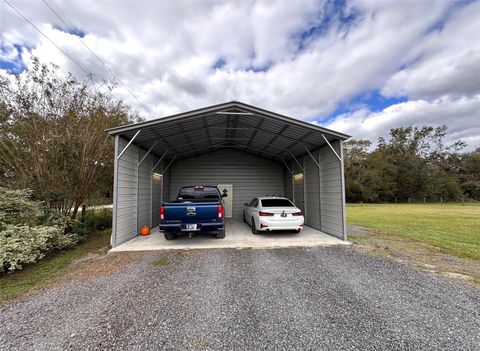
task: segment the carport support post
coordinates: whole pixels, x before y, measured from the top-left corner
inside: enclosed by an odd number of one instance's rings
[[[343,140],[339,140],[340,153],[341,173],[341,180],[342,202],[342,206],[343,228],[343,241],[347,241],[346,217],[346,205],[345,186],[344,165]]]
[[[151,171],[150,172],[150,212],[150,228],[154,227],[153,226],[153,172],[154,174],[153,170]],[[154,161],[154,157],[152,157],[152,166],[153,166],[155,159]]]
[[[303,191],[304,199],[303,197],[304,202],[304,206],[303,204],[304,210],[304,217],[306,223],[307,217],[307,200],[306,195],[307,197],[306,186],[306,181],[305,162],[305,157],[302,157],[302,162],[304,171],[303,172]]]
[[[118,160],[117,156],[119,151],[119,135],[115,135],[114,148],[115,148],[114,169],[114,177],[113,196],[113,200],[112,223],[112,235],[110,243],[112,247],[116,247],[117,233],[117,217],[118,195]]]
[[[137,158],[136,177],[136,185],[135,190],[136,188],[135,203],[135,235],[139,235],[138,224],[138,217],[139,197],[139,170],[140,148],[137,148]]]
[[[318,183],[319,189],[319,217],[320,227],[320,231],[322,231],[323,222],[322,219],[322,185],[321,178],[322,180],[321,173],[321,169],[320,165],[321,161],[321,153],[319,148],[318,151],[318,176],[319,185]]]

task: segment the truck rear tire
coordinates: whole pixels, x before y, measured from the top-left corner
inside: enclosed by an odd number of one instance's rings
[[[165,239],[168,240],[175,240],[177,238],[177,234],[176,233],[168,232],[164,232]]]
[[[225,238],[225,230],[220,230],[222,231],[218,231],[216,234],[216,238],[221,239]]]

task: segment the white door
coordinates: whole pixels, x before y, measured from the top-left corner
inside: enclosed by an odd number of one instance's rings
[[[219,190],[222,195],[225,194],[228,196],[224,197],[223,197],[225,212],[225,218],[230,218],[232,217],[233,209],[233,185],[231,184],[219,184],[218,187]]]

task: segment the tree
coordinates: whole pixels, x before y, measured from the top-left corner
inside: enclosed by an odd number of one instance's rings
[[[459,199],[463,192],[474,194],[480,181],[474,174],[478,171],[475,154],[460,154],[465,145],[462,141],[457,141],[450,145],[445,145],[444,140],[447,130],[446,126],[433,127],[429,126],[421,127],[406,127],[394,128],[390,130],[390,137],[388,141],[383,138],[379,138],[378,145],[372,152],[367,151],[371,145],[368,140],[353,140],[345,143],[345,158],[346,196],[349,201],[390,201],[394,198],[401,200],[424,197],[451,199]]]
[[[365,190],[361,180],[361,176],[364,170],[363,168],[366,160],[369,154],[368,151],[372,143],[368,140],[357,140],[353,139],[348,141],[344,144],[344,158],[345,180],[345,185],[346,197],[351,201],[360,201],[363,199]]]
[[[437,198],[442,197],[452,199],[458,199],[461,195],[461,191],[455,178],[450,171],[451,167],[449,160],[451,156],[457,153],[466,145],[459,141],[445,147],[444,140],[448,128],[444,125],[437,127],[428,126],[418,127],[406,127],[394,128],[390,130],[391,139],[387,142],[383,138],[379,138],[378,150],[385,153],[387,158],[397,168],[396,183],[398,189],[395,196],[401,199],[429,196]]]
[[[476,199],[480,200],[480,147],[475,150],[475,151],[459,155],[455,155],[449,163],[454,164],[453,170],[456,176],[460,183],[462,190],[466,196],[472,199]]]
[[[14,188],[33,188],[35,198],[45,201],[47,205],[75,218],[80,205],[113,174],[113,140],[104,130],[108,128],[129,123],[137,120],[126,105],[112,97],[111,92],[114,86],[108,85],[105,92],[96,91],[91,88],[91,79],[84,82],[77,81],[71,74],[65,76],[60,74],[56,66],[42,64],[35,58],[32,68],[11,80],[4,77],[0,78],[0,179],[2,184]]]

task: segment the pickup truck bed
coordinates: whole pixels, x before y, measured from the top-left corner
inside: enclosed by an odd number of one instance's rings
[[[194,233],[203,232],[214,232],[217,238],[225,238],[224,215],[224,211],[222,197],[216,187],[204,186],[192,186],[190,187],[184,187],[180,190],[176,200],[168,203],[163,203],[160,212],[160,230],[163,231],[166,239],[171,240],[175,239],[178,235],[187,234],[190,236]]]

